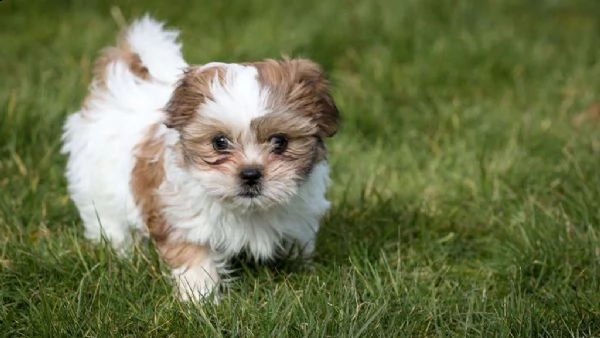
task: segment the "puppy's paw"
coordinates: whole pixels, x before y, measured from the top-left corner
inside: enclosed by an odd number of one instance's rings
[[[218,303],[219,299],[218,294],[218,287],[220,280],[218,275],[212,263],[207,264],[197,264],[193,266],[185,268],[181,267],[173,270],[172,272],[175,279],[178,296],[183,301],[190,301],[195,302],[211,300],[215,303]]]
[[[277,257],[279,259],[284,259],[295,260],[299,259],[307,262],[311,262],[314,255],[315,247],[315,238],[310,238],[312,239],[304,241],[294,240],[287,240],[283,242],[279,253]]]

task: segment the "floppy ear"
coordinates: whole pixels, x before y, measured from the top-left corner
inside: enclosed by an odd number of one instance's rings
[[[320,66],[312,61],[307,59],[293,59],[285,61],[291,69],[294,76],[295,85],[290,94],[291,100],[298,99],[304,102],[304,112],[309,115],[317,124],[323,136],[331,137],[337,132],[340,118],[340,115],[332,96],[329,82]]]
[[[190,67],[185,71],[183,76],[177,85],[165,109],[167,116],[165,124],[168,128],[174,128],[179,130],[190,122],[197,112],[200,105],[210,98],[210,85],[213,80],[217,79],[222,81],[223,73],[221,68],[214,67],[202,70],[198,67]]]
[[[270,90],[273,106],[284,106],[292,112],[304,116],[316,125],[320,137],[331,137],[336,133],[340,119],[338,110],[331,95],[329,82],[320,66],[308,59],[285,59],[281,61],[269,60],[250,64],[258,68],[259,72],[258,76],[261,83]]]

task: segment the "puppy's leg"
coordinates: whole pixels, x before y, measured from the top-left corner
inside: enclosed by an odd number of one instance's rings
[[[172,273],[175,280],[180,298],[185,301],[191,300],[196,301],[206,298],[214,292],[220,280],[216,264],[208,247],[184,242],[174,242],[164,241],[157,243],[157,247],[161,256],[172,269]]]
[[[280,256],[280,258],[286,258],[293,259],[300,258],[310,262],[314,254],[316,242],[316,234],[314,235],[308,236],[308,238],[299,238],[289,239],[283,242],[283,251]]]
[[[130,228],[127,224],[125,219],[122,219],[115,215],[98,208],[92,203],[86,204],[80,203],[76,203],[80,211],[80,214],[83,221],[85,230],[84,235],[87,239],[97,242],[105,240],[114,248],[117,253],[125,255],[131,243],[131,237]]]
[[[313,236],[310,240],[303,243],[299,243],[301,246],[302,257],[303,259],[308,261],[312,260],[314,253],[316,245],[316,236]]]
[[[106,219],[100,220],[102,221],[94,220],[84,223],[85,230],[84,235],[86,238],[95,242],[101,242],[102,240],[106,240],[118,254],[126,255],[130,247],[132,240],[131,235],[127,226],[117,222]]]
[[[316,245],[316,234],[310,238],[306,240],[300,241],[297,242],[298,248],[300,250],[301,256],[304,260],[310,262],[313,258]]]

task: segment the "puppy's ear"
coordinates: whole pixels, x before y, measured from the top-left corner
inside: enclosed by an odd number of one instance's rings
[[[317,124],[323,136],[331,137],[337,132],[340,118],[340,114],[331,94],[330,83],[321,67],[313,61],[306,59],[294,59],[285,61],[292,70],[294,77],[295,85],[290,94],[290,99],[297,99],[304,102],[304,110]]]
[[[210,84],[215,80],[222,81],[223,77],[223,70],[218,67],[213,67],[203,70],[199,67],[190,67],[185,71],[183,76],[177,85],[165,109],[167,116],[165,124],[168,128],[174,128],[179,130],[189,123],[198,112],[199,106],[208,99],[211,99]]]
[[[251,64],[257,68],[259,72],[258,77],[263,86],[269,89],[272,106],[285,109],[297,114],[303,115],[310,120],[317,126],[320,137],[331,137],[337,132],[339,121],[339,113],[330,92],[330,84],[320,66],[308,59],[285,59],[281,61],[269,60]]]

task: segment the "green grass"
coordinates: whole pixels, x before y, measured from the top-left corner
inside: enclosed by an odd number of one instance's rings
[[[0,1],[0,336],[18,336],[292,336],[485,336],[600,336],[600,3],[596,0],[407,0],[274,2],[263,0],[174,4],[168,1],[119,1],[119,9],[127,21],[147,12],[181,29],[185,57],[191,62],[256,60],[288,54],[313,58],[327,69],[335,84],[335,97],[343,114],[343,130],[329,143],[334,183],[329,193],[334,206],[322,226],[315,262],[309,270],[292,265],[256,266],[241,263],[220,305],[188,305],[174,300],[166,272],[152,250],[140,250],[130,259],[119,259],[109,249],[84,241],[78,214],[67,198],[63,174],[65,159],[59,154],[61,125],[66,115],[78,109],[90,80],[90,64],[100,48],[113,42],[118,27],[108,2],[74,0]]]

